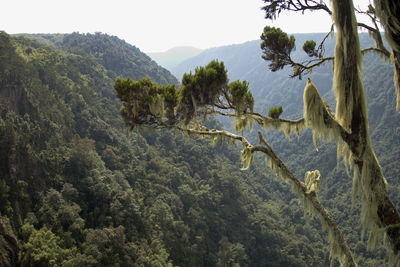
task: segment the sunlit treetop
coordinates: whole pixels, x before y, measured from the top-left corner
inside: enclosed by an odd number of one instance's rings
[[[138,81],[133,81],[129,79],[117,79],[114,86],[118,96],[122,102],[121,112],[127,124],[132,127],[136,125],[159,126],[188,125],[191,121],[203,118],[216,112],[216,109],[223,110],[232,110],[240,114],[253,111],[254,100],[249,88],[248,82],[244,81],[236,81],[229,83],[224,63],[214,60],[204,67],[200,67],[196,68],[194,73],[184,74],[181,86],[177,89],[175,85],[158,85],[147,78],[142,79]]]
[[[301,77],[327,61],[333,61],[333,88],[336,100],[336,112],[333,111],[319,93],[316,85],[309,78],[304,89],[303,100],[304,107],[303,118],[296,120],[281,119],[282,107],[274,107],[270,109],[267,116],[253,112],[254,99],[248,89],[248,83],[237,81],[228,84],[227,73],[223,63],[213,61],[205,67],[197,68],[194,73],[184,75],[180,89],[170,86],[168,91],[162,86],[155,85],[146,79],[136,82],[128,80],[118,80],[115,87],[123,105],[121,111],[128,125],[133,126],[137,124],[151,126],[173,128],[187,133],[209,138],[215,143],[220,140],[242,143],[241,157],[244,170],[248,169],[252,163],[254,151],[264,153],[267,164],[279,177],[292,182],[294,192],[304,200],[306,213],[316,215],[328,231],[331,250],[329,255],[340,262],[341,266],[358,266],[351,251],[336,224],[322,206],[316,195],[320,180],[320,175],[318,171],[307,172],[305,183],[295,177],[269,146],[261,131],[258,132],[260,145],[252,145],[247,139],[243,130],[255,123],[267,130],[271,128],[283,131],[288,138],[293,133],[299,134],[302,129],[311,127],[314,144],[321,140],[334,140],[337,144],[338,157],[343,157],[345,164],[353,170],[353,200],[361,194],[361,222],[364,231],[369,234],[368,246],[373,247],[385,238],[389,241],[385,243],[389,251],[389,262],[400,263],[400,216],[388,195],[386,179],[371,145],[364,89],[362,78],[362,55],[367,52],[374,52],[385,58],[392,58],[395,66],[395,82],[400,97],[398,78],[400,71],[400,52],[395,38],[391,38],[393,51],[388,50],[383,44],[378,24],[379,9],[384,14],[389,14],[383,26],[396,36],[400,24],[392,12],[398,4],[391,8],[398,1],[382,0],[376,14],[372,8],[367,11],[356,10],[352,1],[342,0],[331,1],[332,11],[325,5],[324,1],[304,0],[264,0],[267,19],[275,19],[283,10],[300,12],[321,10],[327,12],[333,18],[334,26],[318,46],[314,41],[306,41],[302,47],[308,58],[302,62],[292,61],[291,54],[295,48],[295,38],[286,34],[282,29],[266,26],[261,36],[263,56],[272,71],[277,71],[287,66],[293,69],[292,77]],[[201,124],[201,119],[210,114],[218,114],[235,118],[235,130],[242,134],[235,134],[224,130],[210,129]],[[358,37],[358,27],[366,28],[375,42],[375,46],[361,49]],[[323,43],[335,29],[336,42],[333,57],[324,57]],[[368,15],[373,26],[357,22],[355,12]],[[389,18],[395,22],[389,23]]]
[[[291,52],[295,49],[295,40],[294,36],[289,36],[279,28],[277,28],[266,26],[263,33],[262,32],[261,38],[263,41],[261,44],[261,48],[263,51],[263,59],[270,61],[269,67],[272,71],[276,71],[281,69],[287,65],[290,65],[292,61],[290,57]]]

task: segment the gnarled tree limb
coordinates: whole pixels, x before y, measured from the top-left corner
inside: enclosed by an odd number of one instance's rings
[[[306,211],[317,217],[326,228],[328,232],[331,249],[331,257],[336,258],[339,260],[342,266],[357,266],[352,254],[335,221],[319,201],[315,192],[308,192],[307,188],[304,183],[297,179],[278,156],[274,152],[265,139],[260,137],[262,145],[254,146],[243,136],[237,135],[224,130],[211,130],[202,126],[198,129],[185,128],[176,125],[175,129],[200,136],[206,136],[210,137],[221,136],[237,141],[240,141],[243,145],[245,150],[247,150],[251,153],[260,152],[264,154],[270,163],[271,169],[281,178],[292,183],[295,193],[302,197],[306,206]]]

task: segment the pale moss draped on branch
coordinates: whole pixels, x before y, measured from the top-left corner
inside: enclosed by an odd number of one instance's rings
[[[400,2],[393,0],[374,0],[375,7],[376,13],[380,19],[380,21],[385,30],[385,34],[388,41],[393,50],[392,58],[394,62],[394,84],[396,89],[397,99],[397,110],[400,110],[400,46],[400,15],[399,17],[400,9]]]
[[[357,266],[350,250],[335,222],[329,214],[323,207],[317,198],[316,191],[318,191],[320,175],[319,171],[308,172],[306,184],[302,182],[293,175],[286,166],[273,151],[259,131],[260,146],[254,146],[244,137],[222,130],[210,130],[204,127],[196,129],[177,127],[178,130],[212,139],[216,136],[219,138],[224,137],[235,141],[239,141],[243,144],[244,148],[241,153],[242,162],[244,170],[248,169],[253,159],[254,152],[261,152],[265,157],[268,166],[280,177],[285,181],[292,183],[292,191],[300,197],[304,205],[305,213],[320,220],[323,227],[328,233],[328,237],[330,245],[330,255],[332,259],[336,259],[340,262],[341,266]]]

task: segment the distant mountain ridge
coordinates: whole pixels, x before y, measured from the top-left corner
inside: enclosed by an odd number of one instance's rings
[[[283,116],[287,115],[292,116],[300,116],[302,112],[302,108],[298,100],[302,101],[302,92],[305,82],[297,79],[288,79],[292,69],[285,68],[277,72],[273,72],[268,69],[268,62],[262,59],[261,40],[252,40],[244,43],[218,47],[204,50],[201,54],[181,62],[176,66],[169,69],[174,76],[180,79],[184,73],[192,71],[198,66],[203,66],[207,64],[212,60],[216,60],[223,61],[228,71],[228,76],[231,81],[237,79],[244,80],[248,80],[254,97],[258,100],[257,107],[265,106],[266,109],[274,105],[280,105],[285,104]],[[332,101],[331,86],[331,64],[330,62],[315,69],[312,74],[305,77],[310,77],[318,86],[319,91],[324,94],[328,101]],[[299,61],[307,59],[307,57],[301,48],[303,43],[307,40],[311,39],[317,42],[322,40],[326,34],[324,33],[309,33],[305,34],[294,34],[297,48],[293,53],[292,57]],[[334,38],[328,38],[325,45],[326,56],[333,56]],[[361,47],[372,46],[372,41],[367,34],[360,34]],[[369,55],[366,56],[381,65],[381,61],[377,57]],[[282,88],[288,89],[292,88],[290,94],[282,95]],[[287,101],[289,97],[292,101]],[[368,62],[369,65],[373,62]]]
[[[334,108],[334,98],[332,90],[332,66],[331,62],[314,69],[312,73],[300,79],[290,79],[291,69],[286,68],[276,72],[271,72],[268,68],[268,63],[261,58],[260,40],[256,40],[240,44],[219,47],[206,50],[202,53],[181,63],[170,71],[177,77],[181,77],[186,72],[194,71],[197,66],[203,66],[212,60],[216,59],[224,62],[228,72],[228,76],[231,81],[238,79],[249,81],[249,85],[256,100],[256,110],[265,114],[267,110],[273,106],[282,106],[284,111],[281,117],[294,119],[302,117],[303,111],[303,90],[308,76],[316,85],[323,98]],[[396,130],[400,124],[400,114],[395,111],[394,94],[392,72],[392,66],[373,53],[369,53],[364,56],[364,82],[369,108],[369,122],[373,139],[387,135],[388,140],[381,140],[377,143],[388,142],[399,143]],[[301,47],[306,40],[312,39],[318,42],[326,35],[320,32],[313,34],[295,34],[297,48],[292,55],[295,59],[300,61],[307,58]],[[361,33],[360,42],[362,48],[373,46],[373,42],[366,33]],[[326,56],[332,56],[335,42],[335,38],[328,38],[325,46]],[[388,153],[393,155],[393,159],[400,159],[400,148],[394,147]],[[390,174],[390,179],[394,179],[393,170],[386,170]],[[383,127],[383,131],[392,131],[391,135],[387,133],[383,134],[379,127]],[[380,146],[376,150],[381,151]]]
[[[241,44],[219,47],[206,50],[202,53],[179,64],[170,70],[178,79],[185,73],[192,71],[198,66],[203,66],[212,60],[216,59],[225,63],[230,81],[238,79],[248,81],[256,102],[255,110],[266,115],[268,109],[274,106],[282,106],[284,111],[280,118],[297,119],[303,117],[303,90],[308,76],[315,83],[321,95],[335,111],[334,96],[332,90],[332,63],[330,62],[313,70],[312,74],[304,76],[302,80],[296,79],[290,79],[291,69],[286,68],[276,72],[271,72],[268,68],[268,63],[261,58],[262,52],[260,48],[261,41],[257,40]],[[367,252],[365,245],[361,240],[359,224],[353,222],[359,222],[359,210],[351,208],[351,179],[346,173],[342,163],[338,162],[336,156],[336,147],[331,143],[323,143],[318,145],[318,151],[313,144],[310,131],[306,131],[298,138],[293,138],[289,141],[279,132],[272,130],[267,133],[267,139],[275,151],[298,177],[303,177],[306,171],[318,169],[322,174],[322,184],[319,193],[324,203],[338,221],[343,232],[348,232],[351,240],[350,247],[358,247],[354,250],[365,259],[359,259],[360,266],[377,266],[381,264],[367,263],[366,258],[380,258],[373,252]],[[364,83],[368,106],[369,127],[374,144],[374,148],[389,184],[389,191],[396,207],[400,207],[400,167],[400,115],[395,109],[395,91],[393,85],[393,74],[391,64],[383,61],[380,57],[371,53],[364,55]],[[292,57],[300,61],[308,58],[301,48],[305,40],[313,39],[318,43],[326,34],[294,34],[297,48]],[[362,48],[373,46],[373,42],[366,33],[361,33],[360,42]],[[335,38],[328,38],[326,44],[326,56],[332,56],[335,42]],[[225,120],[225,128],[229,126]],[[254,137],[257,131],[253,129]]]
[[[175,47],[168,50],[164,52],[151,52],[147,53],[150,57],[160,65],[165,68],[170,69],[174,67],[179,63],[190,58],[195,56],[201,53],[204,50],[189,46],[181,46],[179,47]]]
[[[119,77],[129,77],[136,80],[146,77],[163,84],[177,83],[177,81],[167,69],[161,67],[138,48],[115,36],[100,33],[90,34],[91,33],[83,34],[77,32],[69,34],[24,34],[19,36],[26,36],[34,39],[39,42],[70,53],[85,56],[90,56],[103,65],[110,71],[114,72],[113,79],[117,73]]]
[[[325,243],[319,232],[308,226],[301,217],[301,210],[295,204],[287,206],[279,195],[290,195],[288,187],[270,178],[263,168],[256,168],[250,172],[241,172],[239,154],[235,147],[221,146],[211,147],[208,142],[165,131],[127,130],[118,112],[120,105],[113,89],[114,77],[130,77],[135,80],[147,77],[161,84],[178,82],[173,76],[133,46],[115,37],[102,34],[47,34],[23,36],[11,36],[0,30],[0,163],[0,266],[256,266],[315,266],[326,259]]]

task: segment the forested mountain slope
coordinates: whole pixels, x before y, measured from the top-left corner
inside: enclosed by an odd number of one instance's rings
[[[170,71],[177,77],[181,77],[183,73],[193,71],[195,67],[206,64],[214,58],[224,62],[228,70],[228,74],[231,80],[240,79],[249,81],[252,92],[256,101],[256,110],[264,113],[274,106],[282,106],[284,111],[281,117],[293,119],[301,118],[303,110],[302,97],[306,78],[310,77],[317,86],[323,97],[334,109],[333,94],[331,89],[332,81],[332,64],[326,64],[314,70],[312,74],[302,80],[289,78],[290,70],[286,69],[275,72],[268,71],[267,63],[261,57],[260,41],[253,41],[238,45],[234,45],[210,49],[205,51],[199,55],[183,62]],[[364,58],[364,81],[367,93],[367,98],[369,109],[369,116],[370,128],[378,155],[390,160],[382,160],[380,164],[389,166],[385,169],[386,177],[395,184],[397,184],[396,178],[400,173],[400,169],[393,166],[400,160],[400,146],[396,146],[400,140],[399,126],[400,116],[395,110],[394,93],[391,67],[375,54],[367,54]],[[315,152],[315,148],[309,145],[311,141],[306,134],[305,140],[290,142],[280,138],[273,138],[272,142],[278,145],[290,146],[298,142],[303,148],[310,147],[309,153]],[[313,39],[317,41],[323,38],[325,34],[295,34],[298,48],[306,40]],[[367,34],[360,34],[360,40],[362,47],[372,46],[372,42]],[[326,52],[328,56],[333,54],[332,50],[334,43],[334,39],[328,39],[326,46]],[[299,48],[294,54],[295,58],[300,59],[305,57],[304,52]],[[282,151],[289,148],[277,149],[278,153],[285,155]],[[293,153],[286,153],[288,157]],[[298,149],[293,146],[293,150]]]
[[[268,63],[261,58],[260,40],[247,43],[216,48],[207,50],[199,55],[179,64],[176,68],[170,70],[179,78],[184,72],[193,71],[196,66],[203,65],[212,60],[217,59],[225,62],[231,80],[240,79],[249,81],[256,103],[256,111],[266,114],[272,106],[282,106],[284,111],[280,118],[298,119],[302,117],[303,109],[303,89],[308,77],[315,83],[323,98],[328,101],[334,111],[333,93],[331,89],[332,83],[332,64],[327,64],[315,69],[311,75],[307,76],[301,80],[289,78],[290,70],[286,69],[276,72],[268,71]],[[283,134],[271,130],[268,135],[268,140],[274,149],[285,161],[292,171],[296,173],[298,177],[302,177],[306,171],[317,169],[322,173],[321,197],[340,225],[349,238],[349,242],[357,253],[362,255],[358,262],[363,266],[370,264],[379,266],[371,260],[362,259],[362,257],[379,257],[366,250],[364,241],[360,241],[359,213],[358,206],[351,208],[351,178],[346,174],[343,164],[336,161],[336,147],[332,144],[319,144],[318,151],[312,143],[311,133],[308,131],[302,134],[300,138],[285,139]],[[389,191],[396,206],[400,208],[400,115],[395,109],[395,92],[393,85],[392,66],[373,54],[367,54],[364,58],[364,80],[368,101],[370,129],[374,147],[389,184]],[[297,59],[304,59],[306,56],[301,47],[305,40],[313,39],[320,42],[325,34],[297,34],[296,39],[298,48],[294,54]],[[361,47],[367,47],[373,45],[371,40],[367,34],[360,34]],[[326,42],[326,56],[333,55],[334,37]]]
[[[177,83],[176,79],[165,70],[159,67],[136,48],[115,37],[102,34],[86,34],[10,36],[0,31],[0,266],[271,266],[321,266],[329,263],[324,235],[314,221],[305,221],[301,207],[296,201],[288,202],[292,197],[286,185],[267,175],[262,165],[247,172],[240,172],[238,148],[219,145],[213,148],[206,142],[170,132],[155,132],[127,131],[118,112],[119,104],[112,88],[115,77],[122,76],[137,79],[147,76],[160,83]],[[210,121],[211,127],[219,127],[218,121]]]

